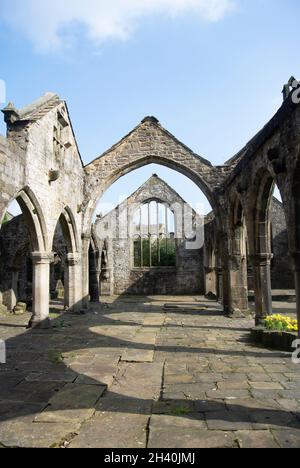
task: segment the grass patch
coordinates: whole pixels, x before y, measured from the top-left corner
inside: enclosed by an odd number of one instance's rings
[[[179,407],[175,407],[171,409],[170,408],[169,414],[173,416],[184,416],[190,413],[190,409],[187,407],[181,406],[177,406]]]
[[[62,353],[60,352],[52,351],[51,353],[50,351],[48,357],[51,362],[55,364],[62,363],[64,362],[64,357]]]

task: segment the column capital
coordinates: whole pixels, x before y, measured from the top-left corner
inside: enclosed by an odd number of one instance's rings
[[[51,252],[33,252],[31,255],[32,260],[33,264],[50,264],[54,259],[54,254]]]
[[[69,253],[68,255],[67,253],[66,261],[69,266],[73,266],[80,265],[81,263],[81,255],[77,253]]]
[[[271,262],[274,256],[273,254],[269,253],[258,253],[260,254],[255,254],[250,256],[250,258],[252,261],[254,266],[262,266],[269,265]]]
[[[81,240],[86,240],[90,241],[92,236],[91,233],[82,233],[81,238],[83,239]]]
[[[214,267],[207,266],[205,267],[204,268],[205,273],[208,273],[206,274],[216,272],[216,268]]]

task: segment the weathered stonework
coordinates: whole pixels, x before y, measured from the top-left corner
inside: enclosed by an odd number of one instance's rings
[[[53,94],[48,94],[32,105],[23,109],[15,109],[12,104],[3,110],[7,124],[7,138],[0,137],[0,220],[2,220],[9,203],[16,197],[24,213],[29,234],[31,254],[33,259],[33,324],[46,323],[49,310],[49,274],[52,252],[53,238],[57,222],[61,218],[68,255],[72,256],[68,265],[66,292],[72,307],[86,306],[89,300],[89,250],[91,245],[92,217],[100,196],[120,177],[139,167],[152,163],[161,164],[181,172],[197,184],[210,201],[215,213],[215,262],[206,264],[207,269],[215,268],[217,272],[216,290],[223,303],[226,314],[247,307],[247,262],[245,258],[245,239],[247,234],[249,253],[253,269],[257,324],[272,310],[271,281],[272,250],[270,231],[270,203],[273,185],[276,181],[282,196],[284,211],[288,227],[289,255],[293,260],[299,321],[300,316],[300,108],[286,92],[285,101],[275,116],[237,155],[220,167],[213,167],[209,162],[195,154],[161,126],[155,118],[148,117],[126,137],[108,151],[87,166],[83,167],[69,117],[66,103]]]
[[[176,192],[157,176],[153,176],[140,188],[123,203],[114,210],[96,221],[94,232],[98,244],[102,244],[105,240],[108,246],[109,268],[109,277],[107,281],[112,281],[112,286],[107,289],[115,294],[136,294],[140,295],[167,294],[204,294],[203,259],[203,249],[190,250],[186,248],[186,242],[183,236],[183,218],[184,210],[189,210],[196,219],[196,214]],[[176,230],[175,234],[176,244],[176,267],[135,268],[133,264],[133,246],[132,219],[138,207],[151,200],[155,200],[165,204],[175,211],[175,220]],[[119,226],[119,231],[115,229],[115,224]],[[123,226],[118,225],[123,222]],[[102,283],[106,280],[102,278]]]

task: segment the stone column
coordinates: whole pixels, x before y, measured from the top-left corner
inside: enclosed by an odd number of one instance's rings
[[[207,295],[210,293],[216,294],[217,290],[216,285],[216,268],[210,267],[206,267],[204,268],[205,276],[205,295]]]
[[[221,258],[222,276],[222,299],[224,311],[225,314],[230,314],[230,260],[228,244],[228,240],[223,233],[222,238]]]
[[[230,314],[234,314],[247,313],[249,309],[248,298],[247,270],[246,257],[240,254],[233,254],[230,259]]]
[[[46,328],[50,325],[49,312],[50,280],[50,263],[52,259],[52,254],[43,252],[32,252],[33,272],[33,314],[28,326],[28,328],[32,328],[37,327]]]
[[[109,296],[113,295],[114,291],[113,292],[112,277],[112,270],[109,268],[104,267],[106,268],[102,270],[100,277],[100,295],[103,296]]]
[[[216,269],[216,273],[217,291],[217,297],[219,302],[222,302],[223,298],[223,271],[221,267],[219,267]]]
[[[12,271],[11,288],[9,291],[9,294],[7,294],[7,306],[10,311],[14,311],[13,310],[17,304],[18,298],[18,281],[19,273],[18,271],[13,269]]]
[[[89,287],[90,301],[94,303],[99,303],[100,292],[99,288],[100,272],[98,266],[97,257],[97,253],[93,251],[89,253]]]
[[[82,306],[84,309],[88,309],[89,305],[90,298],[89,295],[89,250],[91,239],[91,235],[89,234],[83,234],[82,237]]]
[[[294,261],[295,281],[296,299],[297,309],[298,329],[298,335],[300,339],[300,252],[294,252],[292,255]]]
[[[257,254],[251,257],[253,263],[254,273],[254,290],[255,296],[256,318],[256,325],[259,325],[263,323],[266,316],[271,315],[273,311],[272,302],[271,274],[271,261],[274,255],[266,253],[260,253],[262,254]]]
[[[228,266],[224,268],[223,267],[222,276],[222,288],[223,302],[223,306],[225,314],[230,314],[230,277],[229,270]]]
[[[80,310],[82,306],[82,293],[81,270],[81,258],[80,254],[76,253],[71,253],[67,255],[66,261],[65,280],[65,306],[75,311]]]

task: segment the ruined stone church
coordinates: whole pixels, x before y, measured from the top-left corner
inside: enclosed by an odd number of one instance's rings
[[[29,327],[46,327],[49,322],[49,304],[52,299],[62,299],[66,309],[77,311],[87,308],[90,301],[97,302],[101,296],[128,294],[141,295],[192,294],[207,295],[223,304],[224,314],[241,316],[250,314],[249,298],[255,301],[254,312],[257,325],[272,312],[272,290],[295,290],[298,315],[300,319],[300,108],[292,99],[291,90],[286,90],[284,102],[278,112],[242,150],[221,166],[214,166],[171,135],[154,117],[147,117],[123,139],[88,165],[83,165],[66,102],[50,92],[26,108],[18,109],[11,103],[2,111],[8,128],[6,137],[0,137],[0,308],[11,311],[21,302],[33,311]],[[197,185],[208,199],[213,211],[203,219],[167,184],[155,175],[112,212],[93,218],[97,205],[102,196],[117,180],[135,169],[154,163],[179,171]],[[22,210],[22,215],[15,217],[9,215],[9,205],[15,199]],[[196,226],[202,226],[203,239],[197,244]],[[280,191],[282,202],[273,197],[275,183]],[[185,210],[189,213],[190,230],[183,224]]]

